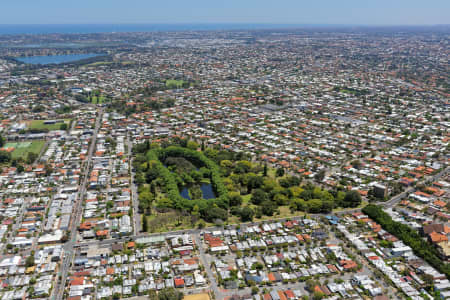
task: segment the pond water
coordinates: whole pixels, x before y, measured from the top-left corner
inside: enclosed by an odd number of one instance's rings
[[[216,197],[213,191],[211,184],[207,184],[203,183],[200,188],[201,188],[204,200],[205,199],[212,199],[216,198]]]
[[[203,199],[212,199],[216,198],[211,185],[212,184],[202,183],[200,187],[201,190],[203,195]],[[183,188],[180,193],[181,196],[186,199],[191,200],[189,193],[188,187],[183,187]]]
[[[50,64],[58,64],[72,62],[90,58],[102,55],[103,54],[96,54],[92,53],[90,54],[78,54],[58,55],[40,56],[18,57],[14,58],[18,61],[28,64],[39,64],[43,65]]]
[[[186,199],[191,200],[190,196],[189,195],[189,191],[187,187],[183,187],[182,191],[180,193],[181,196]]]

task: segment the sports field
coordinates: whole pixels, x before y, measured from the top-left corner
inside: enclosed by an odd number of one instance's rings
[[[47,124],[43,123],[47,120],[33,120],[28,122],[27,121],[27,125],[28,129],[42,130],[46,129],[51,130],[59,130],[61,126],[62,122],[58,122],[53,124]],[[71,119],[64,119],[64,123],[68,124],[66,125],[68,126],[70,125]]]
[[[182,80],[166,80],[166,84],[165,82],[166,87],[171,88],[182,88],[184,83],[186,82]]]
[[[11,156],[14,160],[14,158],[20,158],[26,159],[28,153],[31,152],[36,153],[34,154],[39,154],[45,144],[45,141],[41,140],[37,140],[39,141],[16,142],[9,142],[5,144],[4,149],[14,148],[15,149],[11,152]]]
[[[105,97],[102,95],[98,96],[92,96],[92,100],[91,103],[96,104],[101,104],[105,101]]]

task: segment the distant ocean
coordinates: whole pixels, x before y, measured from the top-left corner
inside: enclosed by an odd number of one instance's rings
[[[18,25],[4,24],[0,24],[0,35],[35,34],[49,34],[53,33],[68,34],[108,33],[117,32],[151,32],[182,31],[219,30],[246,30],[269,29],[294,29],[298,28],[307,29],[313,29],[332,30],[337,29],[350,31],[355,29],[391,31],[403,30],[410,31],[439,31],[448,32],[450,29],[450,25],[411,26],[379,26],[357,25],[345,25],[341,24],[337,25],[327,24],[323,25],[317,24],[260,24],[238,23],[223,23],[183,24],[178,24],[35,24],[22,24]]]
[[[36,25],[29,24],[19,25],[0,24],[0,35],[35,34],[49,34],[53,33],[70,34],[104,33],[119,32],[145,32],[168,31],[185,31],[208,30],[236,30],[241,29],[248,30],[261,29],[294,28],[303,27],[307,25],[300,25],[266,24],[242,24],[235,23],[231,24],[72,24],[68,24],[56,25],[58,24],[44,25],[40,24]]]

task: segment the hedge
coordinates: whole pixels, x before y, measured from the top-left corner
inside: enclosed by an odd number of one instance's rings
[[[208,158],[201,152],[185,148],[174,146],[170,146],[166,148],[153,149],[147,152],[146,155],[148,161],[155,161],[154,165],[160,177],[162,177],[165,183],[165,191],[176,209],[183,209],[192,210],[195,205],[199,206],[200,210],[204,210],[212,204],[216,204],[222,208],[228,208],[228,193],[226,188],[222,181],[219,168],[213,161]],[[171,156],[176,157],[182,157],[191,162],[198,167],[207,167],[211,172],[211,184],[213,189],[216,194],[216,199],[189,200],[180,196],[178,186],[173,174],[160,162]]]

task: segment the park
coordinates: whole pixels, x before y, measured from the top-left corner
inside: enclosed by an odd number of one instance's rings
[[[63,119],[61,120],[34,120],[27,122],[27,129],[31,131],[42,131],[61,130],[65,130],[69,127],[72,120],[70,119]]]
[[[178,140],[162,145],[147,142],[135,146],[133,150],[135,154],[133,166],[136,172],[135,181],[138,187],[139,209],[142,217],[143,231],[157,232],[240,222],[262,221],[277,218],[288,218],[305,214],[326,213],[345,208],[362,206],[361,195],[356,191],[348,190],[341,185],[328,190],[300,177],[286,173],[282,168],[271,168],[267,164],[253,161],[244,153],[202,147],[193,141]]]
[[[19,159],[26,160],[28,155],[28,153],[32,153],[36,155],[37,156],[45,145],[45,141],[41,140],[40,140],[35,141],[15,142],[9,142],[4,145],[3,149],[11,153],[11,158],[14,159]]]

